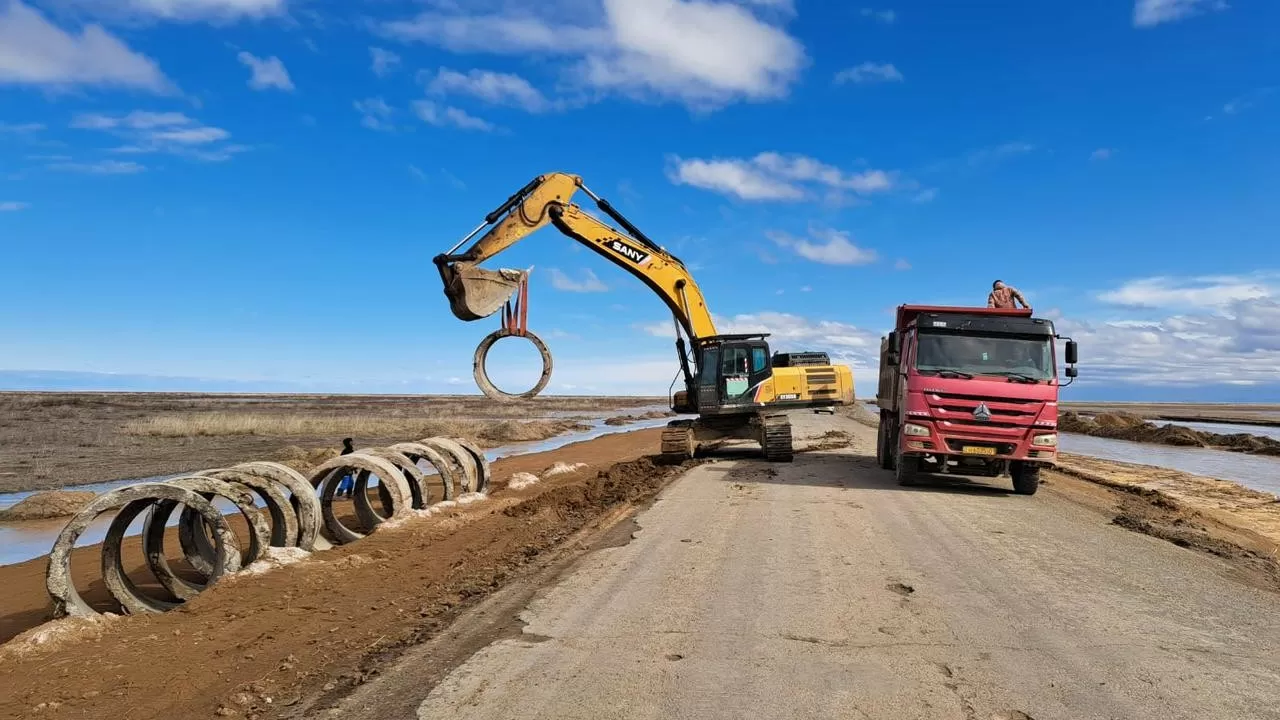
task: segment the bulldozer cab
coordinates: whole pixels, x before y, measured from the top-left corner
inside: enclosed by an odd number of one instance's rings
[[[713,414],[717,411],[729,411],[752,402],[754,388],[772,374],[772,367],[769,346],[762,335],[718,336],[699,340],[697,386],[698,411],[703,414]]]

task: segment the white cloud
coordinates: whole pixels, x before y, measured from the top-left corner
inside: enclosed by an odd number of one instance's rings
[[[41,123],[21,123],[15,124],[0,122],[0,134],[6,133],[20,135],[36,133],[46,129],[45,125]]]
[[[1271,274],[1260,274],[1252,276],[1208,276],[1185,278],[1157,277],[1132,280],[1113,290],[1100,293],[1097,298],[1105,303],[1134,308],[1197,309],[1223,308],[1242,301],[1280,298],[1280,294],[1274,284],[1276,277]]]
[[[1101,161],[1109,160],[1112,156],[1115,150],[1108,148],[1098,148],[1091,153],[1090,160]]]
[[[857,66],[841,70],[835,74],[834,80],[835,84],[855,83],[862,84],[880,82],[904,82],[904,76],[892,63],[883,63],[865,62]]]
[[[380,96],[353,102],[354,109],[361,114],[361,125],[369,129],[383,131],[389,131],[394,130],[394,125],[390,120],[395,111]]]
[[[896,13],[892,10],[876,10],[872,8],[862,8],[860,14],[864,17],[871,18],[886,24],[891,24],[895,22],[896,18]]]
[[[147,168],[136,162],[128,161],[105,160],[90,163],[70,162],[59,162],[50,164],[46,167],[52,170],[93,174],[109,175],[122,174],[134,174],[142,172]]]
[[[496,126],[487,121],[469,114],[463,110],[452,106],[441,106],[434,102],[426,100],[418,100],[413,103],[414,112],[422,121],[435,126],[453,126],[462,129],[490,132],[497,130]]]
[[[27,209],[30,207],[30,203],[15,201],[0,201],[0,212],[15,212]]]
[[[848,192],[864,195],[888,191],[896,186],[896,174],[874,169],[861,172],[846,172],[804,155],[785,155],[774,152],[763,152],[750,159],[725,158],[695,159],[670,158],[667,174],[672,183],[697,187],[748,200],[800,200],[809,197],[813,188],[837,194]]]
[[[293,91],[295,87],[283,63],[278,57],[272,56],[265,59],[261,59],[245,51],[241,51],[237,56],[239,61],[251,69],[251,75],[247,85],[256,90],[278,89],[289,92]]]
[[[60,0],[61,4],[66,5],[113,20],[130,20],[151,19],[178,22],[194,22],[198,21],[225,22],[243,18],[258,19],[281,15],[286,9],[286,0]]]
[[[1136,0],[1133,15],[1133,26],[1143,28],[1184,19],[1201,13],[1206,10],[1225,10],[1228,6],[1224,0]]]
[[[591,269],[584,269],[581,279],[573,279],[558,269],[552,267],[549,271],[552,286],[559,290],[570,292],[606,292],[608,288],[595,274]]]
[[[113,152],[131,154],[166,153],[211,162],[221,162],[249,148],[224,142],[232,136],[226,129],[204,125],[182,113],[171,112],[134,111],[124,115],[112,115],[96,113],[76,115],[70,124],[72,128],[105,132],[124,140],[127,144],[113,149]]]
[[[469,95],[493,104],[515,106],[534,113],[547,111],[553,106],[542,93],[518,75],[473,69],[463,73],[447,68],[440,68],[426,83],[428,92],[437,95],[460,94]]]
[[[588,91],[611,92],[634,99],[681,102],[697,110],[710,110],[741,100],[760,101],[784,98],[808,61],[802,45],[782,28],[761,19],[740,4],[713,0],[601,0],[573,13],[542,7],[535,13],[514,2],[493,13],[427,12],[412,20],[386,23],[381,29],[390,36],[434,44],[456,52],[482,52],[508,54],[538,54],[561,58],[560,68],[569,84]],[[756,1],[754,5],[785,5],[789,3]],[[560,20],[564,17],[579,18],[577,22]]]
[[[772,231],[765,234],[778,245],[790,249],[803,258],[819,263],[833,265],[861,265],[873,263],[879,258],[875,251],[859,247],[852,242],[849,233],[828,228],[810,227],[808,239],[797,238],[784,232]]]
[[[1228,115],[1234,115],[1251,108],[1260,101],[1275,92],[1278,88],[1274,86],[1257,89],[1236,97],[1224,104],[1222,112]]]
[[[85,25],[77,36],[52,24],[38,11],[16,0],[8,0],[0,10],[0,84],[33,85],[57,89],[80,85],[125,88],[164,94],[174,92],[174,87],[153,60],[130,49],[126,44],[97,25]]]
[[[910,270],[912,266],[911,266],[910,262],[905,259],[897,259],[894,265],[895,270],[903,271]]]
[[[750,159],[730,159],[714,158],[709,160],[672,158],[668,176],[674,183],[694,186],[749,200],[798,200],[810,196],[806,185],[836,192],[849,191],[862,195],[891,190],[895,184],[895,175],[881,170],[848,173],[805,156],[763,152]]]
[[[402,62],[399,55],[393,52],[377,47],[370,47],[371,61],[371,69],[373,73],[379,77],[384,77]]]

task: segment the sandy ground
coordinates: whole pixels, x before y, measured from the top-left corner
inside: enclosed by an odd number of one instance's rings
[[[1062,409],[1087,414],[1125,412],[1138,415],[1149,420],[1220,422],[1241,424],[1280,425],[1280,404],[1260,404],[1240,405],[1236,404],[1158,403],[1109,403],[1065,402],[1061,404]]]
[[[1058,476],[1035,498],[1015,496],[999,481],[903,489],[873,463],[874,433],[843,418],[827,420],[800,415],[796,421],[809,436],[835,425],[853,437],[850,447],[798,456],[794,464],[772,466],[737,460],[703,465],[687,473],[636,519],[640,530],[628,545],[599,550],[524,605],[521,629],[486,645],[428,688],[416,655],[386,670],[339,706],[337,716],[355,719],[419,718],[849,718],[1012,719],[1276,717],[1280,691],[1280,627],[1274,620],[1280,597],[1239,581],[1231,564],[1110,524],[1107,516],[1056,490],[1074,481]]]
[[[394,429],[395,422],[501,419],[524,420],[547,417],[550,413],[601,412],[666,402],[649,398],[545,397],[519,403],[495,404],[480,396],[394,396],[228,395],[149,393],[22,393],[0,392],[0,492],[40,489],[191,471],[251,460],[288,459],[294,448],[340,448],[342,436],[354,436],[357,447],[399,442],[414,436]],[[127,432],[131,425],[157,418],[202,416],[213,413],[228,417],[251,415],[336,421],[334,431],[325,434],[156,437]],[[372,418],[378,420],[381,434],[361,434],[361,421]],[[352,429],[344,428],[343,419],[349,419]]]
[[[1001,480],[900,488],[873,463],[874,430],[847,417],[796,413],[801,452],[791,465],[729,455],[672,470],[643,459],[657,449],[658,430],[617,435],[496,464],[498,489],[484,502],[411,523],[264,575],[234,578],[167,615],[42,626],[0,647],[0,717],[225,717],[641,717],[1108,718],[1275,717],[1280,691],[1275,563],[1248,546],[1251,532],[1210,521],[1157,490],[1127,488],[1054,473],[1035,497],[1014,496]],[[39,562],[0,569],[0,608],[31,612],[43,597]],[[514,491],[501,487],[515,472],[539,472],[556,461],[589,463],[588,470]],[[659,502],[635,516],[663,487]]]

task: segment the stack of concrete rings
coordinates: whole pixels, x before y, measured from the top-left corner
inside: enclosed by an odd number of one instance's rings
[[[485,337],[477,347],[473,360],[473,374],[478,387],[488,398],[500,401],[509,401],[535,397],[545,389],[551,377],[553,366],[551,353],[539,336],[529,331],[518,331],[502,328]],[[494,344],[506,337],[521,337],[530,341],[538,350],[541,356],[543,368],[540,378],[532,388],[522,393],[508,393],[496,387],[489,378],[486,366],[487,356]]]
[[[311,552],[359,540],[385,521],[456,498],[459,493],[488,493],[492,471],[480,448],[465,439],[436,437],[379,448],[369,448],[332,459],[315,469],[308,477],[275,462],[253,462],[195,473],[160,482],[139,483],[102,494],[69,520],[52,547],[45,577],[55,617],[97,615],[97,611],[78,594],[71,576],[70,559],[77,540],[102,514],[115,513],[102,544],[101,563],[105,588],[126,614],[159,613],[177,607],[225,577],[264,557],[269,547],[296,548]],[[129,576],[123,564],[123,542],[129,526],[145,512],[140,545],[150,571],[175,600],[154,597],[142,591]],[[357,527],[347,527],[334,512],[333,504],[340,479],[353,473],[356,489],[353,496]],[[177,538],[191,571],[180,575],[170,564],[164,546],[168,522],[178,507]],[[214,502],[216,497],[231,502],[247,522],[249,547],[242,549],[239,537]],[[421,460],[436,468],[440,486],[438,494],[430,491],[428,475],[417,465]],[[376,476],[381,512],[374,508],[368,493],[370,480]],[[254,496],[265,506],[258,509]]]

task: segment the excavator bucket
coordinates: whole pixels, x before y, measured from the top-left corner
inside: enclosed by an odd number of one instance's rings
[[[492,270],[480,268],[471,263],[457,262],[439,266],[444,286],[444,291],[449,300],[451,310],[456,317],[464,321],[472,321],[487,317],[500,310],[517,290],[526,271],[506,269]]]

